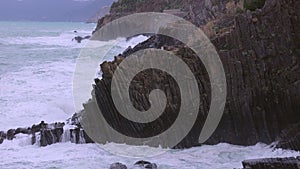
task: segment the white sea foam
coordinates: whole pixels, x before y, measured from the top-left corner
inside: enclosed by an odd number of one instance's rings
[[[0,40],[2,41],[2,43],[9,45],[24,45],[22,44],[29,45],[36,45],[49,46],[66,47],[70,47],[79,48],[83,46],[83,45],[78,43],[75,41],[74,40],[72,44],[72,39],[77,35],[75,35],[71,33],[63,33],[58,36],[52,36],[34,37],[11,37]],[[85,36],[90,34],[85,34],[87,35],[82,35],[80,36]]]
[[[74,144],[69,142],[56,144],[45,147],[39,147],[36,145],[28,145],[29,138],[24,135],[22,137],[13,141],[5,141],[0,147],[0,168],[6,169],[11,168],[60,168],[64,169],[66,168],[79,169],[83,168],[87,169],[102,168],[104,169],[109,167],[111,163],[120,162],[125,164],[130,167],[138,160],[147,160],[158,164],[160,169],[206,169],[210,168],[219,169],[224,169],[241,168],[241,161],[248,159],[278,157],[290,157],[299,156],[299,152],[288,151],[279,149],[275,150],[264,144],[259,144],[247,147],[227,144],[222,143],[214,146],[205,146],[182,150],[171,150],[162,155],[149,158],[132,158],[117,156],[103,150],[102,147],[105,145],[87,144]],[[125,148],[134,150],[135,149],[129,146],[125,146]],[[120,148],[120,146],[116,144],[115,148]],[[144,147],[145,151],[147,151],[148,147]],[[112,148],[115,144],[111,144]]]
[[[50,122],[63,120],[69,117],[74,112],[74,108],[72,94],[72,76],[75,65],[76,64],[69,60],[61,61],[47,63],[40,63],[35,65],[24,67],[15,72],[8,72],[1,75],[0,84],[0,97],[5,100],[0,103],[2,108],[0,111],[1,116],[7,117],[0,121],[1,129],[6,129],[18,126],[28,126],[38,122],[44,119]]]

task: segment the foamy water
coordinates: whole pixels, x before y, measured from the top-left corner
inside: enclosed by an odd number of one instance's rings
[[[211,169],[225,169],[242,168],[241,161],[247,159],[270,157],[290,157],[299,155],[299,153],[280,149],[274,150],[267,145],[259,144],[249,147],[229,145],[224,143],[212,146],[205,146],[182,150],[171,150],[161,155],[149,158],[131,158],[119,156],[106,152],[102,147],[105,145],[87,144],[74,144],[69,142],[56,144],[45,147],[39,147],[36,145],[30,145],[30,138],[24,135],[20,135],[19,138],[12,141],[5,141],[0,147],[0,168],[7,169],[17,169],[24,168],[29,169],[40,168],[83,169],[92,169],[97,168],[104,169],[108,169],[111,163],[120,162],[127,165],[129,167],[133,167],[134,162],[141,160],[147,160],[158,164],[160,169]],[[131,149],[133,148],[130,146],[119,146],[114,144],[108,146]],[[147,147],[145,147],[145,151],[147,151]]]
[[[73,76],[76,64],[76,59],[80,53],[80,49],[85,46],[86,40],[79,44],[71,39],[78,35],[83,36],[89,35],[95,27],[95,24],[69,23],[0,22],[0,130],[6,130],[12,128],[30,126],[43,120],[47,122],[65,121],[68,118],[75,112],[73,96],[72,90]],[[105,151],[103,147],[114,149],[128,149],[132,151],[136,151],[132,146],[110,144],[106,145],[86,144],[78,145],[68,142],[60,143],[45,147],[40,147],[37,145],[30,145],[30,137],[26,135],[18,135],[16,139],[12,141],[5,140],[0,146],[0,168],[14,168],[12,169],[27,168],[108,168],[111,163],[117,162],[121,162],[129,166],[141,159],[124,157],[118,156]],[[185,169],[205,169],[212,168],[217,169],[236,168],[241,167],[241,161],[247,159],[269,157],[283,157],[300,155],[299,152],[280,150],[282,149],[273,150],[270,146],[262,144],[258,144],[254,146],[246,147],[223,144],[212,146],[207,146],[197,147],[185,150],[171,150],[159,156],[144,159],[158,164],[159,168],[176,169],[180,168]],[[111,52],[107,60],[111,60],[113,56],[121,52],[129,46],[134,46],[139,42],[145,40],[146,37],[140,36],[128,42],[123,38],[118,39],[118,44]],[[81,99],[84,103],[89,97],[89,91],[83,94]],[[149,148],[143,147],[144,151],[148,151]],[[74,29],[78,32],[74,34]]]

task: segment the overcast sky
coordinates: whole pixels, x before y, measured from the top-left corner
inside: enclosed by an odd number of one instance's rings
[[[86,21],[86,19],[92,16],[104,6],[112,5],[113,0],[0,0],[0,20],[13,21],[28,21],[26,20],[35,21]]]

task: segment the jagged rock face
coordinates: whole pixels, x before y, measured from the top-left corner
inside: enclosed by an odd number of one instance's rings
[[[242,4],[242,1],[226,0],[218,0],[214,1],[210,0],[194,0],[190,2],[190,4],[188,14],[188,15],[184,18],[190,21],[194,24],[198,26],[204,25],[208,23],[209,21],[217,19],[227,14],[235,14],[235,10],[231,9],[232,8],[236,8]]]
[[[98,20],[98,22],[96,30],[100,29],[102,26],[112,21],[119,18],[130,14],[144,12],[163,12],[163,10],[168,9],[179,9],[186,10],[187,12],[188,6],[188,5],[191,0],[120,0],[118,1],[113,3],[110,10],[110,14],[109,14],[102,18]]]
[[[292,125],[290,127],[282,131],[278,139],[277,138],[278,144],[277,142],[276,148],[290,149],[298,151],[300,151],[300,123]]]
[[[164,10],[177,9],[183,12],[178,16],[186,19],[190,21],[197,26],[201,26],[205,25],[212,20],[218,19],[224,17],[224,15],[229,16],[235,15],[238,12],[243,10],[244,6],[244,0],[144,0],[140,1],[136,0],[120,0],[113,3],[111,7],[110,13],[104,17],[98,20],[98,24],[96,30],[98,30],[104,25],[114,20],[127,15],[135,13],[146,12],[164,12]]]
[[[53,129],[42,129],[40,133],[41,135],[40,144],[41,146],[45,146],[60,142],[61,142],[62,135],[64,131],[63,132],[63,128],[55,128]]]
[[[39,145],[43,147],[49,145],[57,143],[62,141],[62,139],[64,131],[63,126],[64,128],[65,123],[58,123],[48,124],[43,121],[40,124],[36,125],[34,125],[30,128],[28,128],[28,133],[22,133],[25,134],[31,134],[32,138],[31,140],[32,144],[34,144],[38,141],[39,141]],[[40,140],[37,140],[37,135],[39,135]]]
[[[299,87],[300,80],[299,55],[296,50],[299,48],[299,42],[295,37],[299,36],[299,16],[296,12],[299,6],[299,1],[288,0],[284,1],[279,1],[267,0],[264,8],[255,12],[248,12],[244,14],[237,15],[235,19],[235,29],[227,33],[212,40],[219,52],[227,75],[228,93],[228,97],[225,114],[219,128],[215,134],[216,138],[210,140],[213,144],[220,140],[227,141],[234,144],[242,144],[244,143],[253,144],[259,141],[267,143],[274,141],[281,131],[300,120]],[[233,136],[221,134],[225,132],[234,134]],[[239,141],[234,139],[239,137]]]
[[[281,131],[300,121],[300,69],[299,64],[300,60],[299,53],[300,46],[299,42],[300,18],[298,11],[300,2],[295,0],[267,0],[263,8],[253,12],[249,11],[222,16],[224,3],[228,5],[229,1],[224,1],[216,10],[221,14],[216,17],[208,17],[204,14],[194,15],[199,20],[199,24],[205,24],[210,20],[214,25],[220,28],[219,32],[210,37],[217,49],[224,66],[227,80],[228,96],[224,115],[218,128],[214,134],[206,143],[213,144],[224,142],[241,145],[252,145],[258,142],[270,143],[276,140],[280,135]],[[197,145],[198,138],[210,104],[210,84],[205,70],[201,63],[191,51],[175,40],[160,36],[153,36],[147,41],[142,43],[135,48],[127,51],[112,62],[106,62],[101,65],[103,80],[97,80],[95,90],[97,100],[103,113],[108,118],[114,119],[113,128],[123,130],[126,134],[136,136],[140,133],[151,135],[149,127],[133,124],[122,124],[122,118],[116,112],[110,96],[110,85],[112,75],[118,64],[122,61],[122,57],[126,57],[135,51],[147,48],[160,48],[164,46],[165,50],[173,51],[187,63],[196,77],[200,89],[201,105],[196,123],[191,131],[177,147],[188,147]],[[166,75],[160,72],[144,72],[135,77],[130,93],[133,104],[140,109],[147,109],[149,105],[147,98],[147,92],[139,93],[143,91],[148,91],[156,85],[157,81],[167,85],[161,89],[170,94],[169,108],[165,111],[170,114],[166,118],[158,119],[155,124],[161,132],[173,121],[176,114],[176,107],[179,101],[174,96],[178,91],[177,85]],[[199,4],[210,2],[198,0]]]
[[[243,165],[244,169],[298,169],[300,166],[300,157],[296,157],[298,158],[281,158],[263,159],[249,160],[243,161]]]

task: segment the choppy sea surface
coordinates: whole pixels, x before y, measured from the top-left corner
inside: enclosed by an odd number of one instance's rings
[[[76,64],[76,60],[80,53],[86,42],[78,43],[71,40],[78,35],[83,36],[90,35],[96,24],[74,23],[4,22],[0,22],[0,131],[13,128],[30,126],[43,120],[47,122],[65,121],[68,118],[75,112],[72,90],[73,77]],[[69,142],[60,143],[45,147],[40,147],[37,145],[30,145],[30,137],[23,135],[18,135],[16,139],[12,141],[5,140],[0,146],[0,169],[10,168],[14,169],[49,168],[79,168],[77,169],[98,168],[102,169],[109,168],[110,163],[121,162],[130,166],[135,162],[142,159],[117,156],[102,149],[104,145],[88,144],[77,145]],[[223,143],[213,146],[204,146],[183,150],[172,150],[158,156],[144,159],[158,164],[159,168],[174,169],[220,169],[241,168],[241,161],[247,159],[269,157],[275,157],[300,156],[299,152],[278,149],[274,150],[270,145],[260,144],[248,147],[232,145]],[[124,50],[129,46],[133,46],[147,38],[140,36],[127,41],[123,38],[118,39],[119,43],[111,52],[111,58]],[[87,101],[88,96],[84,96],[82,102]],[[110,147],[121,148],[111,143]],[[131,146],[124,146],[130,150]]]

